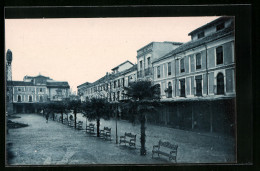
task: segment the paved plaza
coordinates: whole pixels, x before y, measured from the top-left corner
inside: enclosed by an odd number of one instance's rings
[[[9,129],[9,133],[6,137],[6,143],[11,143],[11,150],[15,157],[11,160],[7,162],[11,165],[62,165],[107,164],[174,164],[174,162],[170,162],[167,157],[156,158],[152,159],[152,146],[157,144],[159,140],[164,140],[178,145],[177,163],[229,163],[235,162],[235,140],[229,137],[222,136],[215,134],[205,134],[187,131],[147,124],[146,127],[146,144],[147,156],[140,156],[140,124],[134,124],[122,120],[118,121],[118,136],[122,135],[126,132],[131,132],[137,135],[137,149],[131,148],[116,144],[116,135],[115,130],[116,121],[112,119],[107,121],[101,119],[101,129],[105,126],[112,128],[112,141],[107,141],[92,135],[86,134],[84,130],[77,130],[61,123],[54,121],[50,118],[48,124],[43,116],[36,114],[18,114],[20,118],[10,119],[13,121],[28,124],[28,127],[16,129]],[[82,120],[84,123],[83,127],[85,128],[86,119],[79,113],[76,120]]]

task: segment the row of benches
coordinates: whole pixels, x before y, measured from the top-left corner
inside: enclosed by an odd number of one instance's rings
[[[166,156],[170,159],[168,160],[175,160],[173,161],[177,162],[177,153],[178,145],[172,144],[169,142],[164,142],[160,140],[157,145],[155,145],[153,146],[152,155],[152,159],[156,153],[157,154],[159,158],[160,155]],[[131,147],[137,148],[136,147],[136,134],[134,135],[135,134],[124,132],[126,133],[122,136],[120,136],[120,139],[119,144],[123,143],[125,146],[128,145]],[[111,140],[111,128],[105,127],[101,130],[100,131],[100,138],[101,138],[112,141]],[[93,134],[95,134],[95,124],[91,123],[90,124],[86,126],[86,133]],[[74,126],[74,120],[67,121],[69,120],[65,119],[62,123],[67,124],[72,127]],[[78,121],[76,127],[76,128],[80,130],[83,129],[83,121]]]
[[[177,153],[178,145],[172,144],[168,142],[164,142],[160,140],[158,143],[158,145],[154,145],[153,147],[152,154],[152,159],[155,153],[156,154],[159,156],[162,155],[169,157],[169,160],[175,160],[173,161],[177,162]],[[127,144],[131,147],[135,147],[136,149],[136,135],[135,135],[131,133],[126,133],[126,131],[124,136],[120,136],[120,140],[119,144],[124,143],[125,145]]]
[[[99,131],[100,135],[100,138],[106,139],[107,140],[111,140],[109,141],[113,140],[111,138],[111,128],[105,127],[103,129]],[[90,124],[86,126],[86,133],[95,134],[94,128],[95,124],[91,123]]]

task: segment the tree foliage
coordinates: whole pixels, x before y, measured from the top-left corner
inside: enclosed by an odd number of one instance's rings
[[[140,140],[141,144],[140,154],[142,155],[146,155],[145,142],[145,130],[146,116],[149,112],[150,113],[156,109],[155,107],[159,105],[158,101],[160,98],[160,85],[154,85],[149,81],[138,81],[130,84],[128,85],[130,86],[125,88],[125,95],[130,99],[121,105],[127,112],[128,110],[128,114],[132,115],[131,120],[129,120],[133,122],[135,118],[138,118],[141,124],[140,133],[141,131],[141,136]]]
[[[95,120],[97,121],[97,135],[99,138],[99,133],[100,119],[102,118],[106,120],[110,119],[111,113],[112,112],[110,103],[107,102],[106,99],[98,98],[94,98],[89,101],[87,101],[83,104],[83,108],[82,106],[84,116],[88,118],[88,120],[92,121]]]

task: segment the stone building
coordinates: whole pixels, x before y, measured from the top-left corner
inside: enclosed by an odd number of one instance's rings
[[[61,100],[69,98],[70,92],[70,87],[68,83],[69,82],[61,82],[52,80],[51,78],[40,75],[39,75],[35,77],[29,76],[25,76],[23,81],[8,81],[7,83],[7,87],[11,86],[12,84],[13,94],[13,98],[12,100],[14,109],[13,110],[14,113],[31,113],[36,112],[35,104],[37,104],[52,101],[61,101]]]
[[[183,43],[177,42],[170,42],[164,41],[166,42],[152,42],[137,50],[137,75],[138,79],[145,79],[152,80],[153,71],[152,67],[153,69],[152,62],[164,55],[173,50],[182,44]]]
[[[135,65],[128,61],[126,61],[110,70],[113,72],[109,73],[107,71],[106,75],[96,81],[92,83],[88,83],[88,84],[85,83],[79,86],[78,85],[78,90],[81,94],[81,100],[84,101],[93,98],[105,98],[110,102],[122,100],[126,99],[125,95],[124,94],[124,87],[129,85],[129,81],[130,82],[136,81],[137,74],[136,65]],[[84,89],[83,91],[83,87],[84,85]]]
[[[221,132],[229,134],[234,134],[235,126],[235,99],[236,95],[235,82],[235,78],[234,17],[220,17],[219,18],[192,31],[187,35],[191,36],[191,40],[185,43],[173,42],[152,42],[137,50],[137,65],[124,71],[119,72],[117,67],[113,68],[113,74],[108,74],[95,82],[91,84],[87,85],[86,98],[99,97],[107,98],[111,102],[125,99],[122,86],[127,86],[131,76],[133,81],[142,80],[150,80],[155,84],[160,84],[162,108],[161,106],[156,114],[147,116],[147,120],[153,123],[166,125],[172,127],[184,129],[217,132]]]
[[[193,31],[189,34],[192,40],[180,46],[174,50],[158,59],[153,62],[154,73],[153,77],[154,84],[160,84],[162,99],[190,98],[197,97],[203,97],[234,96],[235,94],[235,68],[234,45],[234,37],[233,18],[222,17]]]

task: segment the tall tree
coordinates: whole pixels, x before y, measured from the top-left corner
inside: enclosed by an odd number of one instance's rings
[[[63,124],[63,114],[68,112],[68,101],[64,100],[56,102],[55,106],[55,110],[56,112],[61,114],[61,121]]]
[[[140,133],[141,131],[141,136],[140,141],[141,145],[140,154],[142,155],[146,155],[145,142],[145,138],[146,134],[145,133],[146,115],[153,111],[155,111],[155,106],[159,105],[158,101],[160,98],[160,85],[156,84],[157,85],[151,85],[153,84],[149,81],[139,81],[129,84],[129,87],[125,87],[125,95],[129,97],[129,100],[122,105],[123,108],[127,109],[128,113],[133,116],[136,115],[139,120],[141,124]],[[131,119],[132,123],[135,120]],[[129,117],[132,118],[136,118],[134,117]]]
[[[110,119],[111,112],[111,108],[110,103],[108,103],[106,99],[100,98],[94,98],[87,102],[86,102],[83,108],[85,112],[84,111],[84,116],[88,118],[91,122],[91,120],[96,120],[97,128],[97,137],[99,137],[100,123],[100,119],[102,118],[106,120]]]
[[[74,127],[76,130],[76,125],[77,121],[76,123],[77,117],[77,113],[81,112],[82,106],[81,101],[79,100],[71,100],[73,101],[69,101],[68,108],[68,109],[73,110],[74,118]]]

